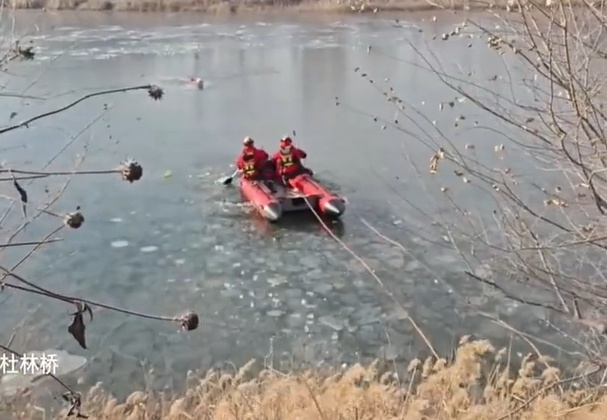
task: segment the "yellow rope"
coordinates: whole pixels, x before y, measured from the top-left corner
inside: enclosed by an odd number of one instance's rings
[[[405,314],[407,319],[425,343],[436,359],[440,358],[428,338],[417,324],[411,317],[406,310],[397,300],[392,292],[387,288],[379,277],[369,265],[354,251],[338,237],[332,231],[309,201],[307,197],[303,196],[305,202],[325,231],[346,251],[356,259],[375,280],[392,300]]]

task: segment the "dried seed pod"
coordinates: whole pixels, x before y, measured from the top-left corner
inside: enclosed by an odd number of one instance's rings
[[[197,329],[199,324],[199,319],[198,315],[194,312],[190,311],[179,318],[179,320],[181,323],[181,327],[186,331],[191,331]]]
[[[80,393],[74,393],[71,389],[67,393],[62,394],[62,398],[65,402],[69,404],[69,408],[67,413],[67,417],[73,417],[80,419],[87,419],[89,416],[82,414],[81,409],[82,411],[82,402]]]
[[[69,213],[65,215],[64,219],[64,223],[71,228],[76,229],[80,228],[84,222],[85,220],[83,216],[80,212],[76,211],[76,212]]]
[[[158,86],[154,85],[153,85],[149,87],[148,92],[149,96],[153,99],[155,100],[159,100],[163,98],[164,93],[163,89]]]
[[[430,168],[430,173],[433,174],[437,173],[438,164],[440,160],[440,159],[444,159],[445,155],[444,153],[444,149],[441,147],[436,153],[431,156],[429,170]]]
[[[134,160],[130,159],[123,163],[121,167],[121,171],[122,179],[130,182],[131,183],[140,180],[142,176],[143,170],[141,165]]]

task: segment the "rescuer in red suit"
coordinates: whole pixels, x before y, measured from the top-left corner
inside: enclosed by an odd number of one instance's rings
[[[289,180],[301,174],[306,173],[311,174],[311,171],[303,166],[302,160],[308,156],[304,151],[294,146],[291,137],[283,137],[280,142],[280,150],[273,155],[272,160],[274,163],[278,177],[284,180]]]
[[[270,171],[274,168],[269,168],[270,163],[268,154],[264,150],[256,148],[254,144],[254,140],[247,136],[244,140],[244,147],[236,162],[237,169],[241,172],[245,179],[252,180],[263,180],[272,178]]]

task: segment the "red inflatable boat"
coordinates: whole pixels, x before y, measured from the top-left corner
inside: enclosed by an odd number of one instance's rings
[[[346,205],[343,198],[329,192],[308,174],[302,174],[288,181],[289,186],[278,182],[258,181],[252,181],[241,178],[240,183],[240,189],[244,198],[252,204],[263,217],[272,222],[278,221],[284,213],[304,211],[310,211],[310,206],[321,215],[335,219],[344,214]]]

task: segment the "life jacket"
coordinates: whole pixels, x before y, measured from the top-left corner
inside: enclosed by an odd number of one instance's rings
[[[257,173],[257,167],[254,155],[250,154],[251,155],[245,155],[243,159],[244,161],[244,165],[243,170],[245,177],[254,177]]]
[[[284,153],[282,150],[280,151],[281,167],[283,171],[295,165],[299,165],[299,159],[294,156],[293,155],[293,149],[291,149],[289,153]]]

